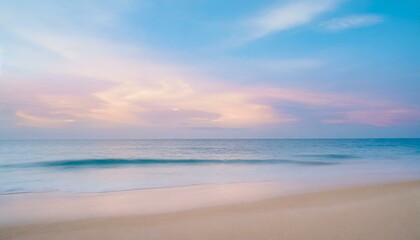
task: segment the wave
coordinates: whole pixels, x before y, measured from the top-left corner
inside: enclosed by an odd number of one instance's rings
[[[354,155],[340,154],[304,154],[300,155],[296,155],[301,157],[316,158],[333,159],[352,159],[357,158],[359,157]]]
[[[261,160],[244,159],[234,160],[217,160],[195,159],[117,159],[112,158],[108,159],[90,159],[70,160],[50,161],[9,165],[5,167],[30,167],[53,168],[92,168],[109,167],[130,166],[153,165],[202,165],[221,164],[230,165],[249,164],[253,165],[266,164],[286,164],[305,165],[318,166],[339,164],[335,162],[319,161],[311,161],[289,160],[280,159],[268,160],[269,159]]]

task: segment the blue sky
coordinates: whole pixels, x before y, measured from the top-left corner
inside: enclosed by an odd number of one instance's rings
[[[145,1],[4,1],[0,2],[0,138],[267,138],[366,137],[420,137],[420,27],[420,1],[329,0],[314,1],[304,0],[276,1]]]

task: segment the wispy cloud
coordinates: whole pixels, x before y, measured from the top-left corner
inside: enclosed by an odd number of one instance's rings
[[[372,14],[364,14],[362,15],[353,15],[337,18],[332,19],[322,23],[319,25],[323,28],[334,31],[351,29],[358,28],[367,27],[379,24],[383,22],[384,21],[384,17],[380,15]]]
[[[49,128],[54,128],[61,127],[68,123],[74,122],[74,120],[72,119],[63,119],[51,118],[35,116],[29,114],[21,111],[17,111],[16,114],[20,119],[20,121],[15,124],[22,126],[32,127]]]
[[[412,109],[404,109],[397,108],[393,109],[382,109],[364,110],[352,111],[337,113],[337,118],[326,119],[322,122],[329,123],[343,123],[362,124],[371,125],[379,127],[385,127],[394,125],[398,125],[404,122],[413,122],[417,121],[420,117],[420,112]]]
[[[60,37],[52,33],[25,31],[19,31],[20,36],[32,44],[45,49],[54,56],[59,56],[59,61],[49,61],[50,71],[41,70],[42,78],[36,75],[22,76],[20,81],[8,75],[3,78],[9,85],[7,89],[10,92],[24,93],[25,97],[3,96],[0,100],[7,101],[14,109],[20,121],[16,124],[35,127],[54,126],[72,124],[83,124],[116,126],[121,125],[144,126],[233,126],[237,127],[293,121],[293,117],[273,111],[269,106],[250,101],[251,96],[248,92],[235,91],[236,85],[231,88],[223,84],[216,84],[206,77],[192,74],[188,67],[160,60],[154,60],[150,57],[136,51],[136,48],[125,47],[117,43],[92,39],[76,38],[70,36]],[[76,91],[70,85],[87,86]],[[19,67],[26,68],[25,64]]]
[[[336,0],[322,0],[318,1],[301,0],[297,1],[292,1],[287,4],[264,10],[260,14],[249,21],[252,31],[249,37],[251,40],[261,38],[273,33],[287,30],[306,24],[310,22],[320,15],[333,9],[338,1]]]
[[[10,72],[1,79],[8,83],[3,91],[14,94],[1,95],[0,102],[5,102],[14,111],[17,118],[15,125],[37,127],[90,126],[112,127],[125,126],[218,127],[252,127],[301,121],[300,117],[284,109],[280,106],[290,104],[310,107],[322,113],[326,111],[321,120],[326,123],[351,123],[384,126],[400,122],[406,119],[419,119],[418,110],[408,109],[401,111],[402,107],[390,102],[350,95],[285,88],[274,86],[243,86],[221,79],[214,79],[191,70],[191,66],[155,59],[141,51],[135,51],[135,48],[110,41],[100,41],[90,38],[64,36],[60,37],[53,33],[20,31],[20,36],[32,44],[45,49],[54,57],[48,61],[50,70],[40,69],[39,73],[16,77],[10,76]],[[318,62],[309,61],[279,62],[289,68],[318,64]],[[368,114],[371,110],[379,111],[381,115],[380,120]],[[25,69],[26,65],[21,62],[20,68]],[[279,68],[276,63],[273,68]]]
[[[86,27],[86,31],[91,30],[89,34],[78,33],[55,27],[46,29],[37,27],[36,21],[32,24],[18,24],[21,20],[16,16],[7,23],[0,24],[6,31],[4,35],[13,35],[13,39],[1,39],[2,46],[8,57],[4,59],[4,71],[0,83],[0,102],[16,126],[47,128],[48,127],[63,128],[68,126],[83,127],[115,127],[128,126],[136,128],[141,126],[204,128],[239,128],[288,123],[300,121],[301,117],[283,107],[289,104],[307,107],[314,111],[319,111],[320,119],[327,123],[352,123],[382,126],[398,123],[406,119],[420,119],[419,110],[406,108],[388,101],[375,101],[371,98],[321,91],[286,88],[276,85],[261,85],[246,86],[236,83],[228,78],[214,78],[195,68],[193,64],[183,64],[178,62],[165,60],[154,49],[144,49],[140,43],[132,45],[120,41],[95,37],[95,29]],[[282,31],[308,23],[321,14],[334,8],[336,1],[296,1],[280,7],[266,11],[253,20],[254,31],[253,38],[260,38],[274,32]],[[304,58],[292,60],[273,60],[245,65],[240,63],[242,69],[247,66],[256,65],[264,71],[276,71],[280,73],[316,68],[324,63],[318,59]],[[90,21],[92,26],[98,24],[95,19]],[[369,112],[375,112],[380,117],[376,118]]]

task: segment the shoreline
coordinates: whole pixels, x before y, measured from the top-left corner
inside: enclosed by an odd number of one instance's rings
[[[153,212],[140,214],[125,214],[121,211],[119,215],[96,216],[80,219],[57,220],[50,222],[32,223],[20,226],[0,226],[0,239],[13,239],[135,239],[141,236],[145,239],[252,239],[258,238],[263,239],[284,237],[288,239],[323,239],[327,238],[342,239],[406,239],[418,239],[420,235],[420,180],[359,186],[347,188],[326,189],[317,191],[278,196],[268,196],[248,201],[213,204],[174,211]],[[160,199],[168,202],[172,199]],[[217,237],[213,236],[217,231]]]
[[[38,223],[47,223],[61,221],[79,220],[88,218],[111,217],[115,217],[123,215],[146,215],[175,212],[193,209],[224,205],[243,202],[251,202],[279,196],[286,192],[286,186],[276,182],[267,182],[256,182],[221,184],[195,185],[179,187],[157,188],[91,193],[79,193],[57,192],[11,194],[0,196],[0,212],[3,213],[0,217],[0,226],[24,225]],[[169,203],[161,199],[172,199]]]
[[[115,217],[127,215],[147,215],[177,212],[189,210],[245,203],[249,203],[298,195],[330,191],[343,190],[363,187],[389,185],[403,183],[416,182],[420,183],[420,179],[404,178],[386,180],[381,178],[368,181],[352,181],[345,183],[345,179],[341,179],[340,183],[317,183],[312,185],[308,182],[303,183],[268,181],[237,182],[221,184],[202,184],[183,186],[139,189],[132,189],[103,192],[29,192],[6,194],[0,195],[0,226],[11,226],[79,220],[83,220],[87,218]],[[171,199],[170,205],[161,199]],[[88,209],[83,211],[80,209]]]

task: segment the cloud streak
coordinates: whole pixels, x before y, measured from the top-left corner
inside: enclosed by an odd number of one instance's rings
[[[416,111],[412,109],[400,109],[397,108],[393,109],[388,109],[382,110],[380,109],[366,110],[350,111],[346,112],[336,113],[337,117],[323,120],[323,122],[328,123],[342,124],[344,123],[359,124],[370,125],[379,127],[383,127],[399,125],[403,122],[413,122],[420,119],[420,111]]]
[[[264,10],[257,16],[248,21],[252,31],[249,37],[249,40],[253,40],[264,37],[270,34],[287,30],[309,23],[325,12],[331,11],[337,3],[337,1],[331,0],[312,1],[304,0],[297,1],[292,1],[287,4]]]
[[[321,27],[325,29],[333,31],[337,31],[351,29],[367,27],[377,25],[383,22],[384,21],[384,17],[380,15],[372,14],[365,14],[361,15],[353,15],[337,18],[332,19],[324,22],[320,24]]]

